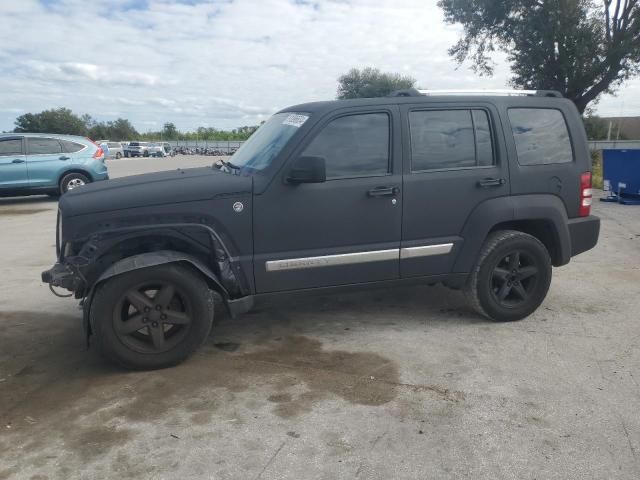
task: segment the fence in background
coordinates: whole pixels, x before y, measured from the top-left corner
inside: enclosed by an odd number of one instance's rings
[[[640,140],[612,140],[610,141],[605,140],[601,141],[589,141],[589,146],[591,150],[597,150],[595,151],[612,149],[615,150],[640,149]]]
[[[181,140],[177,141],[167,141],[173,147],[182,147],[194,149],[197,148],[206,148],[224,151],[229,151],[238,149],[245,141],[221,141],[203,140],[195,141],[197,140],[184,141]]]

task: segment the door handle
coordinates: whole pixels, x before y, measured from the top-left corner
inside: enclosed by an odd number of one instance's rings
[[[19,159],[15,159],[10,163],[14,164],[18,164],[25,163],[25,160]]]
[[[71,158],[67,156],[62,155],[64,156],[60,156],[59,159],[60,160],[68,160]]]
[[[391,187],[379,186],[381,187],[376,187],[368,191],[367,194],[370,197],[396,196],[399,192],[399,187]]]
[[[503,178],[485,178],[483,179],[478,181],[477,185],[480,187],[484,187],[501,186],[505,184],[506,180]]]

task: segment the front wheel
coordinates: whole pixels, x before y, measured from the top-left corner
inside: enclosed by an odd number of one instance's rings
[[[497,321],[511,321],[523,319],[535,311],[545,298],[550,285],[552,274],[551,260],[547,248],[536,238],[520,231],[504,230],[492,233],[486,240],[474,269],[468,279],[465,289],[465,293],[471,305],[478,313]]]
[[[116,152],[115,157],[116,159],[120,159],[122,156],[123,155],[119,152]]]
[[[213,322],[213,296],[208,286],[201,276],[187,267],[176,264],[167,264],[128,272],[109,279],[97,289],[91,308],[91,323],[98,347],[104,357],[127,368],[136,369],[157,369],[176,365],[192,354],[207,338]]]

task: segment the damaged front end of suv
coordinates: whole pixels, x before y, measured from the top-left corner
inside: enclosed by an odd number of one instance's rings
[[[70,192],[61,198],[57,217],[56,238],[57,262],[52,268],[42,273],[42,280],[50,285],[53,292],[59,295],[53,288],[69,290],[74,297],[83,301],[85,331],[89,335],[93,331],[90,320],[93,295],[107,279],[140,269],[169,264],[183,264],[186,268],[198,270],[206,280],[210,290],[218,295],[233,316],[250,308],[250,286],[242,266],[243,258],[250,258],[251,221],[250,223],[252,178],[222,173],[213,168],[201,168],[130,177]]]

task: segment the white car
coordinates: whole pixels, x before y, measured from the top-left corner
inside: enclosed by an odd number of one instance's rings
[[[150,156],[160,157],[171,156],[172,149],[170,144],[166,142],[161,143],[152,143],[148,145],[148,152]]]
[[[114,142],[103,140],[98,142],[99,145],[103,146],[103,144],[106,144],[108,150],[108,154],[107,158],[114,158],[119,159],[124,156],[124,149],[122,144],[118,142]]]

